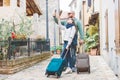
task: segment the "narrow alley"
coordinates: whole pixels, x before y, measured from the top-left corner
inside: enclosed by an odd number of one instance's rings
[[[64,71],[59,79],[56,78],[56,76],[51,76],[47,78],[45,74],[45,70],[48,63],[50,62],[51,58],[50,58],[35,65],[31,67],[26,69],[14,74],[8,75],[1,75],[0,73],[0,80],[119,80],[114,74],[112,70],[108,66],[104,60],[101,56],[90,56],[90,64],[91,72],[90,74],[85,72],[78,74],[75,72],[71,74],[65,74]],[[59,55],[53,55],[52,58],[55,57],[59,57]]]
[[[120,0],[0,0],[0,80],[120,80]],[[53,76],[54,75],[47,77],[45,74],[47,66],[52,58],[58,58],[62,52],[64,48],[69,50],[70,56],[68,56],[70,63],[74,62],[72,58],[74,58],[75,54],[80,52],[85,52],[89,54],[90,60],[90,73],[84,72],[80,72],[80,75],[76,72],[65,74],[64,70],[60,78]],[[60,29],[60,27],[64,27],[64,30]],[[83,45],[82,50],[81,47],[82,43]],[[53,54],[51,57],[51,53]]]

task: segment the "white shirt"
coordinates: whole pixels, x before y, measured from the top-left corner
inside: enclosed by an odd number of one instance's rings
[[[67,49],[71,44],[73,39],[76,32],[76,30],[75,26],[69,27],[71,28],[65,28],[67,27],[60,24],[60,26],[59,27],[64,30],[64,35],[63,39],[64,41],[68,41],[68,43],[66,47]]]

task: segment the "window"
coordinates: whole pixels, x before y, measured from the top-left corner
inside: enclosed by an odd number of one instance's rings
[[[115,0],[112,1],[115,2]]]
[[[91,7],[91,0],[88,0],[87,3],[88,3],[88,7]]]
[[[77,2],[75,0],[74,7],[75,9],[77,5]]]
[[[106,28],[105,26],[106,30],[105,28],[106,32],[106,42],[105,43],[107,51],[109,50],[109,44],[108,37],[109,39],[108,30],[108,10],[106,10],[105,19],[105,24]]]
[[[0,6],[3,6],[3,0],[0,0]]]
[[[83,10],[82,8],[81,18],[83,21],[83,25],[85,25],[85,10],[86,2],[84,1],[82,2],[82,6]]]
[[[17,0],[17,6],[20,7],[20,0]]]
[[[0,0],[0,6],[10,6],[10,0]]]
[[[5,6],[10,6],[10,0],[3,0],[4,7]]]

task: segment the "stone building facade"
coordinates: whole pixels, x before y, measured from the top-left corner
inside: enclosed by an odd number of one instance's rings
[[[58,5],[59,1],[58,3],[59,0],[48,0],[48,17],[49,21],[48,19],[49,34],[50,42],[51,46],[54,46],[55,42],[57,46],[58,44],[59,46],[59,29],[55,23],[54,24],[53,16],[52,16],[55,9],[58,10]],[[40,7],[42,12],[42,14],[43,15],[39,16],[39,21],[37,31],[38,34],[42,36],[46,37],[46,0],[39,0]]]

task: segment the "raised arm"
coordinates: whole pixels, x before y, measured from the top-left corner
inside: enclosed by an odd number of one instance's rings
[[[53,16],[55,23],[59,24],[58,23],[58,18],[55,16]],[[60,21],[62,25],[64,25],[65,27],[66,23],[66,20],[61,20],[63,21]]]
[[[62,14],[57,15],[56,13],[56,9],[53,15],[53,18],[55,22],[55,23],[59,24],[58,20],[60,19],[60,15]],[[64,19],[63,21],[62,19],[61,24],[65,26],[66,25],[66,21]]]

